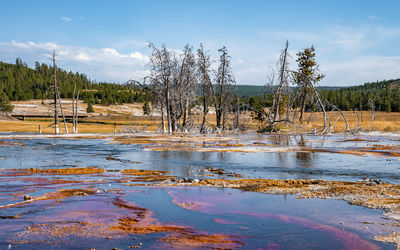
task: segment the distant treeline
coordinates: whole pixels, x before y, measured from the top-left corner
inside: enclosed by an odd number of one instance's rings
[[[325,103],[327,111],[332,107],[331,103],[344,111],[359,110],[371,110],[373,106],[375,111],[400,112],[400,79],[394,79],[374,82],[352,87],[317,87],[322,99]],[[246,93],[248,95],[241,95],[242,101],[248,104],[257,110],[271,106],[273,98],[271,89],[264,86],[250,86],[246,87],[242,86],[242,93]],[[316,111],[318,108],[315,102],[312,102],[306,106],[306,110],[311,111]],[[297,90],[295,86],[290,89],[294,94]],[[295,100],[294,107],[298,107],[298,104]],[[258,92],[258,95],[251,95],[251,93],[255,93]]]
[[[106,83],[102,82],[98,83],[90,80],[86,75],[78,73],[69,72],[57,67],[57,81],[60,92],[61,98],[72,98],[75,84],[76,88],[80,90],[80,94],[79,99],[84,100],[93,104],[101,103],[106,105],[113,104],[131,103],[138,102],[144,102],[150,99],[149,91],[141,89],[136,86],[127,84],[123,85],[112,83]],[[44,99],[53,97],[50,89],[53,84],[53,75],[54,67],[36,62],[34,69],[29,68],[21,59],[17,58],[15,64],[0,62],[0,92],[4,91],[11,101],[16,101],[34,99]]]
[[[387,80],[368,83],[359,86],[337,89],[339,90],[322,90],[322,98],[336,105],[343,110],[371,110],[372,105],[375,110],[390,112],[400,112],[400,79],[393,80]]]
[[[329,103],[334,105],[345,111],[352,110],[371,110],[372,105],[376,111],[400,112],[400,79],[373,82],[353,87],[318,87],[322,98],[325,102],[329,111]],[[144,89],[136,85],[128,84],[119,84],[102,82],[98,83],[91,80],[84,74],[76,73],[57,68],[57,80],[61,95],[61,98],[72,98],[75,83],[80,92],[80,99],[93,104],[118,104],[150,101],[150,91],[146,88]],[[53,67],[45,64],[35,63],[34,69],[29,68],[21,59],[17,58],[15,64],[0,62],[0,92],[4,91],[11,101],[16,101],[34,99],[43,99],[52,97],[49,90],[53,83]],[[271,106],[272,98],[272,90],[264,86],[244,85],[238,85],[238,93],[241,97],[241,101],[250,105],[258,109]],[[313,110],[317,108],[313,104],[309,104],[306,110]],[[296,92],[296,88],[294,86],[291,91]],[[232,88],[231,92],[234,93],[236,90]]]

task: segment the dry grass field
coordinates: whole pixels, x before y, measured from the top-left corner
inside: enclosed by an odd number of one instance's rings
[[[114,133],[114,125],[117,132],[156,131],[161,125],[159,114],[156,113],[150,116],[143,115],[142,106],[144,104],[139,103],[135,104],[113,105],[108,106],[98,105],[93,105],[95,112],[86,117],[79,120],[79,133]],[[343,112],[348,119],[350,130],[354,131],[358,126],[360,130],[369,131],[395,132],[400,131],[400,113],[375,112],[374,116],[374,120],[371,124],[371,112],[367,111],[358,112],[350,111]],[[38,133],[40,124],[42,133],[53,133],[52,123],[52,119],[32,119],[23,120],[11,119],[0,120],[0,132],[9,132],[22,133],[27,132],[34,133]],[[300,126],[295,126],[288,124],[281,124],[277,126],[283,131],[309,132],[315,128],[317,131],[321,131],[323,127],[323,118],[322,113],[306,113],[303,122]],[[49,113],[49,104],[40,100],[25,101],[13,102],[14,108],[13,113]],[[327,112],[328,120],[332,127],[332,132],[343,132],[346,128],[344,120],[338,112]],[[265,125],[252,119],[251,112],[241,113],[240,122],[244,128],[256,130]],[[201,123],[202,116],[199,111],[194,111],[191,120],[192,124],[197,125]],[[72,101],[66,99],[62,101],[64,108],[65,114],[71,114]],[[212,112],[207,115],[207,119],[209,127],[215,126],[215,116]],[[87,103],[79,102],[78,110],[80,114],[86,114]],[[61,132],[65,132],[64,125],[61,120],[60,125]],[[68,128],[71,133],[72,130],[72,123],[68,121]],[[233,115],[228,121],[228,126],[233,123]]]
[[[396,132],[400,131],[400,113],[375,112],[373,122],[371,123],[371,111],[356,111],[358,112],[350,111],[345,111],[344,113],[348,120],[350,130],[354,131],[358,125],[360,130],[369,131]],[[305,128],[309,129],[316,128],[322,129],[323,125],[323,117],[322,113],[307,113],[303,123]],[[342,132],[346,130],[346,125],[344,120],[338,112],[329,112],[327,113],[330,123],[334,126],[332,132]]]

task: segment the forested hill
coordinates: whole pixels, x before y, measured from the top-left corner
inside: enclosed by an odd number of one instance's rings
[[[317,87],[321,92],[322,98],[328,102],[337,106],[343,110],[370,110],[373,105],[375,110],[392,112],[400,112],[400,79],[396,79],[367,83],[362,85],[349,87]],[[62,98],[71,98],[72,96],[75,82],[80,92],[80,98],[87,102],[109,104],[128,103],[150,101],[150,94],[148,90],[144,90],[132,85],[124,85],[112,83],[98,83],[90,80],[86,75],[76,72],[66,71],[57,67],[57,80],[60,90]],[[0,92],[4,91],[10,100],[44,99],[51,96],[49,90],[53,82],[53,67],[45,64],[35,63],[34,69],[30,68],[18,58],[15,64],[0,62]],[[238,93],[245,102],[250,97],[258,99],[263,95],[268,95],[263,97],[261,102],[268,102],[272,98],[264,98],[271,95],[271,90],[265,86],[247,85],[238,85]],[[234,95],[237,91],[233,85],[231,90]]]
[[[264,94],[270,94],[272,93],[271,88],[261,85],[237,85],[238,92],[239,96],[244,97],[251,97],[258,96]],[[337,90],[343,88],[341,87],[334,87],[320,86],[322,87],[318,87],[318,89],[327,90]],[[231,87],[231,93],[236,93],[235,85]],[[293,90],[297,89],[294,87],[292,87],[292,91]]]
[[[395,79],[393,80],[386,80],[363,84],[358,86],[344,87],[318,87],[321,96],[328,110],[334,105],[345,111],[354,110],[371,110],[372,106],[376,111],[396,112],[400,112],[400,79]],[[266,96],[262,97],[251,96],[247,101],[256,105],[261,105],[264,107],[268,107],[272,105],[272,95],[270,91]],[[316,105],[310,105],[305,108],[308,110],[314,110]],[[258,90],[260,94],[265,93],[265,90],[263,91],[261,86],[257,86]],[[298,104],[295,101],[294,105],[296,108]],[[292,88],[292,91],[296,91],[296,88]],[[246,93],[251,93],[248,89]]]
[[[57,67],[57,82],[60,90],[61,98],[72,98],[75,83],[80,92],[80,98],[93,103],[115,104],[122,103],[142,102],[149,99],[149,92],[140,90],[134,86],[128,85],[123,85],[111,83],[97,83],[89,79],[86,75],[78,73],[69,72]],[[53,67],[36,62],[34,70],[30,68],[18,58],[15,64],[0,62],[0,92],[3,90],[11,101],[34,99],[44,99],[51,96],[50,89],[53,83]]]
[[[335,90],[322,90],[322,97],[329,102],[338,106],[343,110],[370,110],[373,105],[374,110],[392,112],[400,112],[400,79],[396,79],[392,80],[386,80],[369,83],[365,83],[362,85],[343,88]]]

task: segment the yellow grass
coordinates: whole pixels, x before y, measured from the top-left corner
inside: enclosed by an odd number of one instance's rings
[[[374,120],[371,124],[371,112],[367,111],[358,112],[350,111],[345,111],[344,113],[348,120],[349,124],[350,130],[354,130],[357,126],[359,119],[359,128],[363,130],[372,131],[395,132],[400,131],[400,113],[375,112],[374,116]],[[307,113],[303,122],[303,126],[308,129],[315,127],[322,129],[323,125],[323,117],[322,113]],[[346,127],[344,120],[338,112],[327,112],[328,119],[334,126],[333,132],[340,132],[345,131]]]
[[[136,104],[112,105],[108,106],[94,105],[95,114],[91,114],[88,118],[80,119],[79,128],[79,133],[114,133],[114,124],[116,124],[118,133],[124,126],[138,130],[155,131],[161,126],[160,116],[146,116],[142,115],[142,103],[134,103]],[[359,128],[363,130],[374,131],[393,132],[400,131],[400,113],[375,112],[375,119],[371,125],[371,112],[367,111],[358,112],[350,111],[344,111],[349,123],[350,129],[353,130],[357,127],[357,120],[359,119]],[[24,121],[14,120],[0,121],[0,132],[33,132],[37,133],[41,124],[42,133],[53,133],[54,129],[50,127],[51,123],[50,119],[46,120],[30,120],[28,119]],[[306,113],[301,125],[304,129],[297,128],[298,132],[310,131],[315,128],[320,132],[323,128],[322,112]],[[42,100],[32,100],[28,101],[13,102],[16,106],[16,112],[40,112],[44,113],[48,112],[48,104],[42,104]],[[333,132],[341,132],[345,131],[345,122],[338,112],[327,112],[328,120],[333,126]],[[258,129],[258,128],[266,125],[252,119],[251,112],[247,112],[240,115],[240,124],[248,128]],[[200,111],[192,113],[192,120],[195,125],[201,124],[202,120],[202,115]],[[215,127],[216,123],[215,114],[209,113],[207,116],[207,124],[211,127]],[[278,128],[291,130],[294,126],[283,124],[278,124]],[[80,113],[84,113],[86,108],[86,104],[80,101],[79,105]],[[228,127],[233,124],[234,115],[230,114],[227,121]],[[62,99],[66,103],[65,108],[66,113],[70,113],[69,106],[66,102],[72,102],[68,99]],[[64,124],[60,121],[60,130],[64,132]],[[68,123],[68,130],[72,132],[72,124]]]
[[[154,131],[158,129],[161,123],[159,118],[142,116],[125,116],[127,115],[117,116],[112,116],[100,116],[84,119],[85,122],[92,122],[90,123],[79,123],[79,133],[114,133],[114,122],[118,133],[123,126],[135,128],[139,130]],[[370,131],[395,132],[400,131],[400,113],[375,112],[375,118],[371,127],[371,112],[364,111],[362,112],[357,112],[360,122],[360,129]],[[27,120],[23,121],[17,120],[0,120],[0,132],[13,132],[17,133],[28,132],[38,133],[39,129],[39,125],[41,125],[42,133],[53,133],[54,129],[51,127],[51,121],[37,121]],[[307,132],[313,129],[322,130],[323,124],[322,113],[306,113],[303,122],[301,125]],[[328,118],[331,124],[334,124],[333,132],[341,132],[345,131],[345,122],[338,112],[327,112]],[[357,116],[355,112],[351,111],[344,111],[349,123],[351,131],[357,127]],[[246,122],[248,126],[256,129],[261,124],[256,121],[251,120],[249,114],[241,115],[241,123]],[[207,121],[210,126],[215,126],[215,114],[207,114]],[[197,124],[201,123],[202,119],[200,115],[194,115],[193,121]],[[64,133],[64,124],[60,121],[60,130]],[[68,128],[71,133],[72,130],[72,124],[68,122]],[[289,128],[282,124],[279,128]],[[298,133],[304,130],[298,129]]]
[[[39,133],[39,124],[41,127],[42,133],[54,133],[54,127],[51,127],[51,121],[33,121],[25,120],[27,121],[13,120],[0,120],[0,132],[28,133]],[[78,127],[79,133],[114,133],[114,123],[105,124],[95,123],[79,123]],[[127,123],[124,123],[120,121],[116,121],[116,131],[120,133],[122,126],[132,126],[142,130],[144,126],[147,131],[154,131],[159,127],[159,122],[147,121],[143,121]],[[60,122],[60,131],[62,134],[65,130],[63,122]],[[72,124],[67,122],[67,126],[70,133],[72,132]],[[103,122],[109,122],[108,120]]]

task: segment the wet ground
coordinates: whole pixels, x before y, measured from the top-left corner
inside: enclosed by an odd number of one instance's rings
[[[400,152],[399,143],[400,137],[376,136],[293,136],[260,136],[256,135],[219,137],[157,136],[84,137],[78,138],[40,138],[27,135],[19,136],[0,134],[0,248],[24,249],[55,248],[59,249],[166,248],[227,248],[304,249],[308,248],[353,249],[395,249],[396,245],[374,241],[373,237],[399,231],[398,221],[384,216],[382,210],[353,206],[344,201],[329,199],[297,199],[298,195],[274,195],[256,192],[244,192],[238,189],[200,186],[204,179],[239,180],[246,178],[273,179],[330,180],[335,181],[356,182],[360,181],[399,184]],[[197,184],[192,186],[181,186],[181,182]]]

